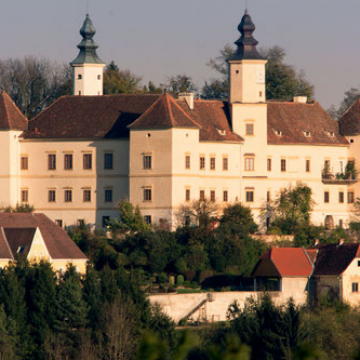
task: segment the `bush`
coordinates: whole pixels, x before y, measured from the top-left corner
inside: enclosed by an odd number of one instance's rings
[[[184,276],[182,275],[178,275],[176,279],[176,284],[181,286],[182,285],[184,284]]]
[[[157,278],[157,280],[160,284],[164,284],[169,282],[169,279],[166,273],[160,273]]]

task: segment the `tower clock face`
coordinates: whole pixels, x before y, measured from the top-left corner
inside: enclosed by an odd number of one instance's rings
[[[265,70],[263,68],[259,68],[257,71],[257,83],[260,84],[264,84],[265,82]]]

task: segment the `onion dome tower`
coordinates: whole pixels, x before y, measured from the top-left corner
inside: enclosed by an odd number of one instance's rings
[[[73,67],[73,95],[103,95],[103,70],[106,64],[99,58],[96,52],[98,46],[93,39],[96,32],[88,13],[81,28],[80,33],[83,39],[82,40],[78,47],[80,51],[76,59],[69,64]]]
[[[238,29],[241,34],[240,38],[234,43],[237,45],[237,49],[233,56],[228,59],[229,67],[230,103],[252,103],[265,102],[265,66],[267,62],[258,52],[256,48],[258,41],[252,36],[255,30],[255,26],[247,10],[246,10],[238,27]]]

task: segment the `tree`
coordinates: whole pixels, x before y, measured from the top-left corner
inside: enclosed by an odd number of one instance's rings
[[[3,303],[0,306],[0,360],[13,360],[20,359],[16,354],[15,348],[17,347],[15,334],[12,334],[11,330],[11,325],[5,311]]]
[[[346,111],[356,100],[360,98],[360,89],[352,87],[347,91],[344,93],[344,97],[338,109],[333,105],[327,110],[328,112],[334,119],[339,120]]]
[[[116,220],[109,224],[113,231],[118,231],[121,233],[127,233],[125,232],[135,233],[135,232],[149,229],[149,226],[145,223],[142,215],[138,206],[134,207],[131,203],[126,200],[120,200],[118,204],[118,208],[120,216],[120,221]]]
[[[134,74],[129,70],[120,70],[113,60],[109,65],[106,66],[104,73],[104,94],[118,94],[122,93],[129,94],[134,94],[143,92],[143,89],[140,85],[142,78]]]
[[[294,188],[290,187],[282,189],[273,204],[275,214],[275,218],[272,224],[281,228],[283,233],[294,234],[297,228],[311,225],[310,224],[310,215],[314,202],[311,197],[312,195],[312,190],[307,185],[299,184]]]
[[[195,85],[193,83],[192,78],[188,76],[185,74],[181,75],[172,76],[169,80],[169,90],[171,94],[176,95],[179,93],[186,92],[195,92],[197,89]]]
[[[27,204],[18,204],[14,207],[9,206],[1,209],[0,207],[0,212],[9,213],[30,213],[34,212],[35,209],[34,206]]]
[[[70,352],[75,352],[81,342],[81,338],[87,324],[88,308],[83,296],[80,281],[80,277],[73,266],[69,266],[65,274],[61,280],[57,288],[57,293],[55,314],[56,318],[54,324],[54,329],[59,336],[58,341],[62,342],[65,347],[69,347]]]
[[[72,84],[70,67],[66,65],[59,65],[43,58],[29,57],[25,57],[22,59],[9,59],[0,61],[0,88],[8,93],[20,110],[27,118],[31,119],[57,99],[59,96],[71,94]]]
[[[314,94],[314,88],[305,77],[304,72],[297,72],[293,66],[283,63],[286,53],[284,49],[278,46],[260,50],[261,55],[268,59],[266,67],[266,93],[267,99],[290,100],[296,95],[303,95],[312,98]],[[235,52],[234,48],[229,45],[220,50],[220,56],[209,60],[208,66],[222,75],[221,80],[217,79],[205,84],[202,95],[206,98],[213,98],[227,97],[228,81],[228,66],[226,60]]]

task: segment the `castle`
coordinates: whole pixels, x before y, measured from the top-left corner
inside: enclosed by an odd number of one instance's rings
[[[359,154],[360,107],[351,110],[340,122],[341,134],[337,122],[330,117],[317,102],[308,102],[304,96],[295,97],[293,102],[267,102],[265,88],[265,68],[267,61],[257,51],[257,42],[253,36],[255,25],[246,11],[239,26],[240,36],[235,54],[229,60],[229,99],[225,101],[209,101],[197,99],[190,93],[183,93],[176,99],[168,95],[103,95],[103,71],[105,64],[96,54],[97,46],[93,39],[95,30],[88,14],[80,31],[83,40],[78,46],[80,55],[71,63],[73,70],[73,95],[60,98],[31,121],[27,121],[6,93],[0,95],[0,143],[2,158],[0,165],[0,206],[14,206],[18,203],[30,203],[39,212],[44,213],[59,225],[89,224],[100,227],[119,215],[116,206],[119,199],[128,199],[140,208],[146,222],[152,225],[164,221],[174,225],[177,210],[180,205],[193,200],[207,198],[223,206],[230,203],[241,202],[251,208],[258,223],[265,229],[267,219],[262,212],[269,201],[275,198],[281,189],[302,182],[311,187],[315,204],[312,214],[312,221],[317,224],[346,227],[353,211],[353,205],[359,193],[359,186],[355,174],[344,176],[346,166],[358,163]]]

